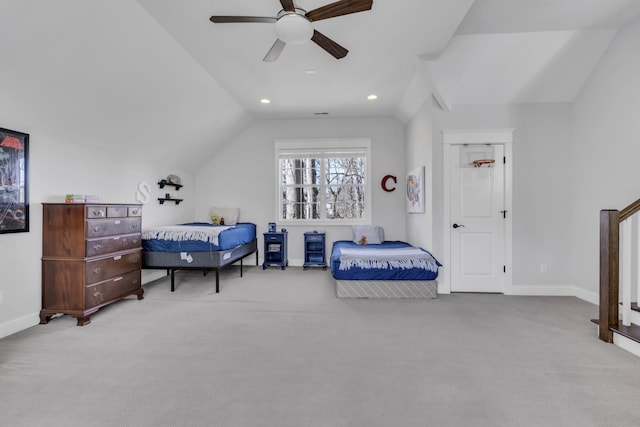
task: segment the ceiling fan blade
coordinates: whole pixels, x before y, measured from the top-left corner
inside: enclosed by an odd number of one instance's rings
[[[280,2],[284,10],[290,12],[294,12],[295,10],[295,6],[293,0],[280,0]]]
[[[210,21],[214,23],[254,23],[252,22],[261,23],[275,23],[277,19],[272,17],[261,17],[239,16],[211,16]]]
[[[306,13],[306,17],[312,22],[348,14],[360,12],[372,9],[373,0],[340,0],[335,2],[313,10]]]
[[[340,59],[344,57],[348,54],[348,50],[334,41],[324,35],[316,30],[314,30],[314,33],[311,39],[315,43],[337,59]]]
[[[263,59],[264,62],[272,62],[276,60],[277,60],[280,55],[286,44],[286,43],[282,41],[279,39],[277,39],[269,51]]]

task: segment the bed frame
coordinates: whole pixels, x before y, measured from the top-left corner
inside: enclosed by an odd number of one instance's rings
[[[433,299],[437,298],[437,280],[371,280],[335,280],[335,289],[337,298],[397,299]]]
[[[258,264],[258,254],[257,237],[250,242],[227,250],[218,251],[196,252],[185,252],[181,253],[150,251],[142,251],[142,269],[167,269],[167,275],[171,275],[171,292],[175,291],[175,272],[179,270],[201,270],[206,274],[213,269],[216,273],[216,293],[219,293],[219,270],[240,260],[240,276],[243,277],[243,259],[253,253],[256,253],[256,267]]]

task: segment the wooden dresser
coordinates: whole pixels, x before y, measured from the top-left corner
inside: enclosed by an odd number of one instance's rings
[[[42,309],[40,313],[40,324],[47,324],[53,314],[63,313],[77,318],[77,325],[82,326],[90,322],[90,316],[100,308],[134,294],[142,300],[144,291],[141,286],[141,204],[91,204],[43,203]]]

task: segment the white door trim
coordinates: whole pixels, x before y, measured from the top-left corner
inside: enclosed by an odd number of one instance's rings
[[[442,282],[439,281],[438,292],[444,294],[451,294],[451,271],[449,267],[451,263],[451,237],[450,233],[451,213],[451,146],[461,144],[503,144],[506,162],[504,172],[505,197],[504,202],[507,211],[504,234],[505,264],[506,268],[503,293],[507,294],[512,287],[512,231],[513,227],[512,180],[513,169],[512,164],[512,146],[514,129],[451,130],[442,130],[443,138],[443,225],[442,230],[444,251],[442,273]]]

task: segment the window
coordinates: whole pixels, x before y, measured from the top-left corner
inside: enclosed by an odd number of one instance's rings
[[[335,140],[276,141],[276,172],[279,192],[277,219],[281,222],[300,223],[340,223],[349,224],[370,222],[370,196],[368,163],[370,156],[370,141],[362,139]]]

